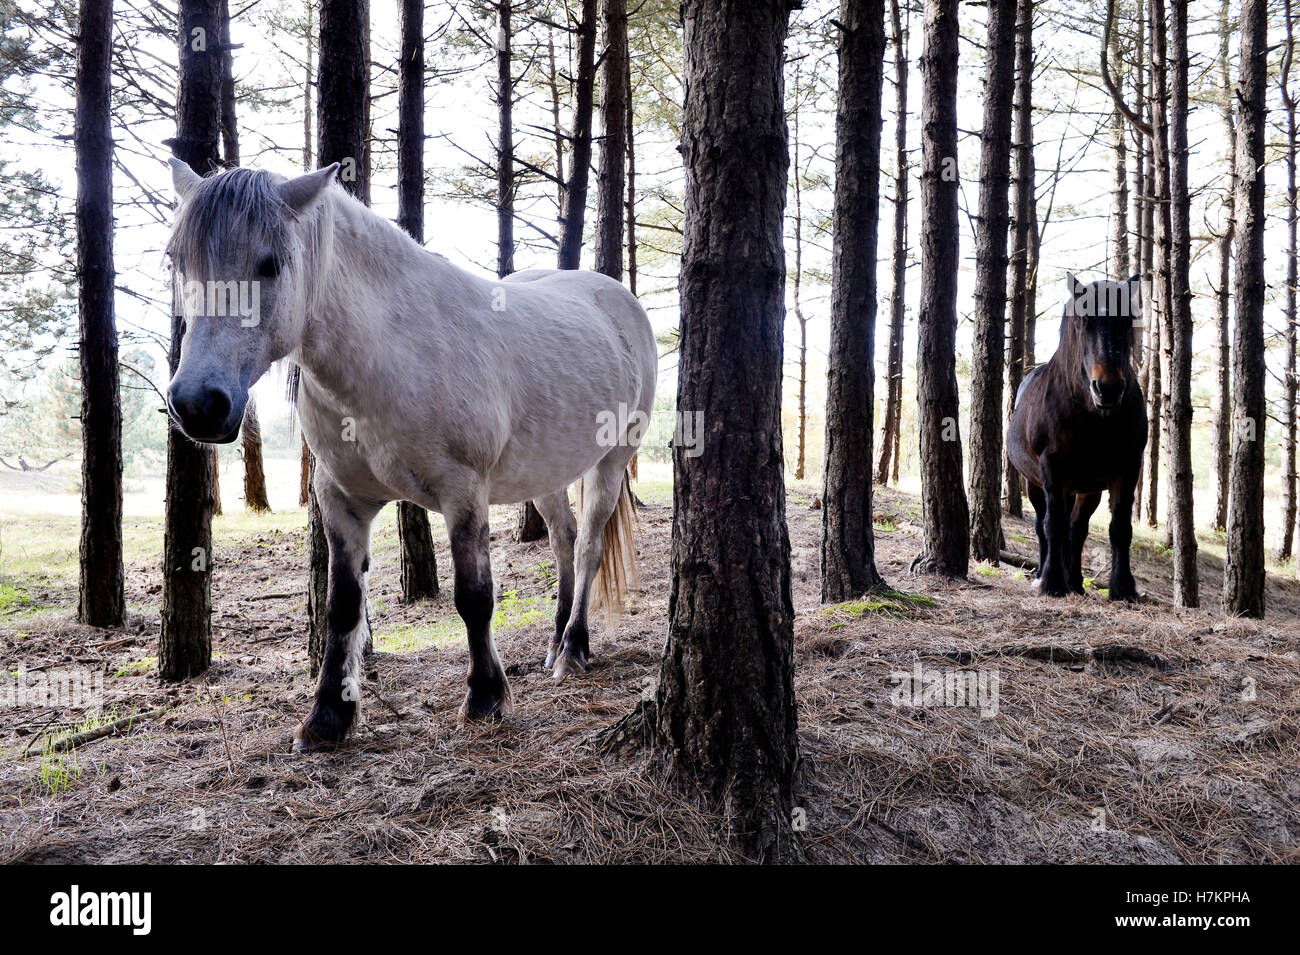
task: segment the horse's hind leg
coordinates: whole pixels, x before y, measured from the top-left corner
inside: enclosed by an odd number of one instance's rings
[[[382,505],[360,500],[346,494],[318,465],[315,486],[329,551],[329,567],[327,609],[327,639],[313,707],[305,721],[295,730],[293,747],[296,752],[332,747],[340,743],[353,725],[360,701],[360,660],[369,632],[365,608],[366,595],[365,575],[369,567],[369,540],[371,523]]]
[[[555,559],[558,582],[557,606],[554,635],[547,654],[545,665],[548,670],[554,666],[565,628],[570,618],[573,604],[574,586],[574,546],[577,530],[566,489],[545,497],[534,499],[534,504],[547,525],[549,539]]]
[[[493,641],[491,626],[495,600],[490,554],[487,496],[483,488],[470,486],[461,496],[445,503],[444,515],[447,524],[454,568],[454,604],[466,627],[470,654],[470,662],[467,680],[468,690],[459,713],[466,719],[475,720],[500,718],[508,713],[511,701],[508,683]]]
[[[604,528],[618,502],[631,449],[620,447],[606,456],[584,475],[582,508],[575,552],[576,584],[571,615],[563,634],[552,672],[553,677],[560,679],[569,673],[587,669],[589,653],[588,611],[593,583],[599,570],[604,550]]]
[[[1068,572],[1068,588],[1076,594],[1084,594],[1082,570],[1082,556],[1084,544],[1088,534],[1090,518],[1099,505],[1101,497],[1099,493],[1076,495],[1070,526],[1070,562]]]

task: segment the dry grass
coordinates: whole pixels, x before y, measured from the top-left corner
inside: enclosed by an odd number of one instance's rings
[[[594,667],[588,674],[556,684],[540,666],[551,624],[534,619],[498,635],[515,695],[515,714],[501,725],[464,727],[454,719],[464,688],[464,642],[438,642],[411,653],[378,654],[370,664],[364,724],[339,753],[302,758],[289,754],[290,731],[309,706],[302,598],[266,596],[303,590],[301,535],[276,532],[249,541],[215,578],[217,660],[205,678],[171,689],[159,686],[147,661],[156,652],[158,595],[150,556],[129,567],[133,623],[126,633],[90,631],[56,612],[0,627],[7,669],[79,665],[104,669],[108,706],[123,714],[166,706],[165,715],[78,751],[79,776],[55,796],[41,782],[42,744],[32,740],[82,716],[40,708],[8,712],[0,742],[0,861],[185,862],[561,862],[734,861],[717,819],[660,777],[649,757],[603,754],[596,737],[631,709],[656,676],[667,614],[669,508],[660,498],[641,513],[640,561],[644,588],[613,634],[593,633]],[[906,576],[919,541],[912,499],[885,491],[876,507],[894,528],[878,538],[881,569],[892,586],[933,596],[934,606],[825,610],[816,600],[817,514],[796,487],[790,501],[802,765],[797,803],[806,816],[808,853],[817,861],[1296,862],[1300,828],[1300,767],[1296,744],[1300,695],[1300,591],[1292,581],[1269,579],[1270,619],[1226,622],[1216,611],[1177,611],[1161,602],[1115,608],[1096,595],[1049,602],[1033,597],[1013,568],[976,569],[964,586]],[[997,673],[997,715],[966,706],[894,706],[895,675],[919,664],[926,670]],[[499,530],[493,549],[501,589],[533,600],[549,596],[548,550],[513,543]],[[376,629],[451,616],[450,595],[415,608],[397,602],[395,568],[381,565],[371,577]],[[1168,597],[1168,567],[1146,553],[1136,566],[1140,589]],[[1213,604],[1222,569],[1205,560],[1202,593]],[[1146,652],[1078,651],[1119,646]]]

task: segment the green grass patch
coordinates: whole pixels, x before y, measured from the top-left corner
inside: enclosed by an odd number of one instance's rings
[[[896,525],[892,519],[887,518],[882,520],[873,520],[873,528],[877,531],[883,533],[895,533],[897,529]]]
[[[409,653],[447,644],[464,639],[465,629],[461,618],[453,611],[442,617],[430,621],[399,624],[378,629],[374,634],[374,643],[376,650],[393,653]],[[514,590],[504,592],[498,599],[493,617],[493,629],[498,632],[508,631],[550,620],[554,612],[553,602],[547,597],[522,597]]]
[[[874,614],[903,617],[917,615],[918,611],[936,606],[934,599],[926,594],[903,591],[886,588],[874,592],[862,599],[832,605],[823,609],[823,613],[859,618]]]
[[[150,656],[137,661],[131,661],[126,663],[117,669],[113,674],[115,678],[120,678],[128,676],[144,674],[157,668],[157,656]]]

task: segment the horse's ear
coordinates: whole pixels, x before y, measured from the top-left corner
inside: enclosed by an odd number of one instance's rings
[[[176,158],[170,158],[169,162],[171,166],[174,190],[178,199],[183,202],[189,197],[197,186],[202,182],[202,178],[185,162]]]
[[[324,192],[333,181],[340,167],[339,163],[335,162],[325,168],[291,179],[278,187],[282,198],[295,212],[302,212],[314,203]]]
[[[1140,320],[1144,309],[1144,301],[1143,278],[1142,274],[1134,274],[1126,282],[1129,307],[1129,315],[1136,320]]]
[[[1071,273],[1067,273],[1066,279],[1067,291],[1072,298],[1079,298],[1086,292],[1086,286],[1082,283]]]

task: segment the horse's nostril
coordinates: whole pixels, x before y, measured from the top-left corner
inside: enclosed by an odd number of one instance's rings
[[[172,406],[177,416],[187,432],[196,437],[208,437],[223,429],[232,408],[231,395],[225,389],[208,387],[189,390],[172,388],[171,392]]]

